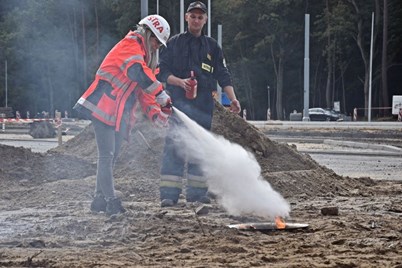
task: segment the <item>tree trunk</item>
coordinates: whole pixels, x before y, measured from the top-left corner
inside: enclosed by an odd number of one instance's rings
[[[348,109],[346,101],[345,83],[344,78],[344,74],[347,69],[347,65],[349,64],[339,64],[340,73],[341,83],[341,92],[342,104],[341,102],[340,108],[343,113],[347,114]]]
[[[271,55],[274,67],[274,69],[276,80],[276,90],[274,90],[275,107],[276,115],[276,116],[278,120],[282,120],[283,118],[283,105],[282,101],[283,83],[284,61],[284,49],[282,48],[280,44],[279,45],[279,51],[278,56],[275,56],[274,48],[273,47],[274,43],[271,43]]]
[[[276,87],[277,91],[276,89],[277,94],[276,97],[276,102],[277,106],[276,107],[277,115],[279,120],[283,120],[284,119],[283,110],[283,102],[282,98],[283,92],[283,81],[284,65],[284,61],[282,57],[280,57],[278,61],[278,71]],[[283,49],[280,50],[283,51]]]
[[[363,36],[364,34],[362,15],[358,6],[357,5],[355,0],[350,0],[356,12],[358,18],[357,27],[358,30],[357,35],[355,38],[358,47],[360,51],[361,56],[364,63],[365,76],[364,79],[364,91],[365,107],[364,112],[365,110],[365,117],[368,117],[368,112],[369,86],[370,72],[369,59],[369,55],[364,48]],[[376,14],[373,36],[373,51],[374,51],[377,32],[376,30],[378,23],[379,9],[378,0],[376,0],[375,5],[377,16]],[[374,52],[373,57],[374,59]]]
[[[329,108],[331,105],[331,81],[333,64],[332,63],[332,50],[331,37],[330,30],[328,30],[327,43],[327,56],[326,54],[327,62],[327,78],[326,83],[325,94],[326,108]],[[329,5],[328,0],[326,1],[327,11],[329,14]],[[329,19],[327,22],[327,29],[328,27],[329,29],[330,25]]]
[[[80,59],[78,51],[78,39],[77,26],[76,9],[75,5],[71,5],[71,10],[67,11],[67,19],[68,27],[71,37],[71,45],[70,47],[73,58],[73,69],[72,71],[73,75],[72,77],[75,81],[74,86],[74,90],[69,90],[68,94],[69,102],[75,101],[81,93],[82,88],[80,83],[81,79],[80,64],[79,65]]]
[[[241,43],[240,45],[240,54],[242,59],[241,66],[242,71],[243,79],[245,86],[246,90],[247,108],[248,106],[247,115],[247,119],[254,119],[254,113],[253,98],[252,89],[248,72],[248,70],[247,65],[246,67],[247,62],[243,55],[243,51]]]
[[[356,14],[358,18],[357,25],[357,35],[354,37],[360,52],[364,65],[365,74],[364,81],[364,104],[365,102],[364,116],[367,117],[368,115],[368,96],[369,74],[369,62],[367,54],[365,48],[364,50],[363,33],[363,23],[359,8],[356,3],[355,0],[351,0],[351,2],[355,10]]]
[[[327,108],[333,108],[334,106],[334,102],[335,100],[339,101],[338,97],[336,93],[337,93],[336,88],[336,66],[335,51],[332,55],[332,62],[333,66],[332,71],[332,90],[330,106]]]
[[[319,77],[321,74],[321,70],[320,66],[321,61],[321,57],[318,58],[317,67],[315,68],[314,75],[314,80],[312,90],[313,88],[312,97],[312,102],[310,105],[310,107],[316,107],[316,105],[317,99],[319,103],[320,96],[319,83]]]
[[[96,55],[95,62],[98,63],[99,59],[99,22],[98,15],[97,0],[94,0],[95,19],[96,23]]]
[[[246,87],[248,103],[249,105],[248,104],[249,109],[247,111],[248,118],[246,119],[250,119],[254,120],[255,119],[254,112],[255,112],[254,105],[252,90],[251,81],[250,83],[250,78],[249,74],[248,69],[245,63],[242,64],[243,73],[246,83]]]
[[[52,116],[54,112],[54,89],[53,84],[51,78],[54,77],[50,72],[49,66],[50,65],[46,64],[46,71],[45,75],[47,82],[49,98],[49,115]]]

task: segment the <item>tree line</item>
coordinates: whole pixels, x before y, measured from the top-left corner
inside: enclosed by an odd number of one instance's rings
[[[373,116],[390,116],[392,95],[402,95],[400,74],[402,70],[402,2],[397,0],[323,0],[211,0],[211,21],[212,37],[216,38],[218,25],[222,25],[223,33],[222,43],[227,65],[232,74],[236,92],[243,108],[247,109],[248,119],[266,120],[267,107],[271,109],[273,119],[287,119],[293,110],[301,112],[303,108],[304,46],[304,27],[305,13],[310,15],[310,74],[309,99],[310,107],[333,108],[335,101],[340,103],[341,112],[351,114],[354,108],[358,108],[360,115],[367,117],[370,85],[372,89]],[[105,55],[141,18],[141,0],[0,0],[0,70],[0,87],[0,106],[5,106],[5,61],[7,65],[8,105],[24,114],[27,110],[32,114],[43,111],[66,111],[73,114],[72,106],[90,84],[99,65]],[[173,34],[180,32],[180,0],[149,0],[149,14],[158,12],[170,22]],[[374,26],[372,32],[372,14],[374,14]],[[185,8],[192,1],[185,0]],[[371,51],[371,40],[373,40],[373,51]]]

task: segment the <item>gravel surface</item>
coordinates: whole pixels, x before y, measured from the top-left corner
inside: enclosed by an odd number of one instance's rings
[[[224,210],[219,195],[208,207],[206,216],[195,213],[202,204],[188,203],[182,197],[177,207],[161,208],[158,194],[160,153],[163,147],[163,133],[145,124],[138,126],[153,148],[153,153],[134,134],[129,143],[124,144],[121,156],[115,166],[115,183],[127,212],[116,216],[109,217],[102,213],[90,213],[89,207],[95,184],[96,145],[91,127],[87,128],[71,140],[45,153],[35,153],[28,149],[0,145],[0,235],[0,267],[402,267],[402,243],[402,186],[401,181],[373,180],[365,176],[357,178],[340,176],[332,170],[322,166],[310,156],[297,151],[296,147],[271,141],[263,134],[237,116],[229,114],[220,107],[214,117],[214,132],[240,145],[254,155],[261,169],[261,178],[267,182],[288,201],[291,211],[285,222],[308,224],[308,228],[291,231],[285,230],[263,231],[230,229],[226,225],[252,222],[273,223],[273,219],[248,215],[234,216]],[[237,198],[246,204],[251,193],[241,193]],[[329,210],[338,212],[331,215],[322,212]],[[243,178],[245,189],[249,182]]]

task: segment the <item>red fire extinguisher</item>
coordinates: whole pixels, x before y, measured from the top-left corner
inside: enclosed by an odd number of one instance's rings
[[[194,74],[194,71],[191,71],[190,80],[190,90],[188,91],[186,91],[186,98],[191,99],[195,99],[197,95],[197,81]]]

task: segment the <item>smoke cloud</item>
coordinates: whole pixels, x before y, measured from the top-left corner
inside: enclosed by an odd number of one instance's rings
[[[188,160],[200,164],[201,168],[208,180],[209,191],[210,191],[218,196],[218,202],[226,209],[228,213],[234,216],[244,216],[249,215],[272,219],[276,216],[288,217],[290,211],[290,207],[286,200],[277,192],[273,190],[270,184],[261,177],[261,168],[253,155],[238,144],[234,144],[222,137],[214,134],[204,129],[177,109],[174,109],[175,114],[183,123],[183,127],[179,127],[176,134],[182,145],[182,155],[186,155]]]

